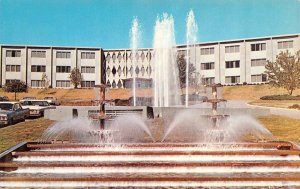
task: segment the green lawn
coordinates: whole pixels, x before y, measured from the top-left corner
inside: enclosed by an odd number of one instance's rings
[[[26,141],[35,141],[39,140],[42,134],[50,125],[54,123],[54,121],[49,120],[42,118],[38,118],[40,119],[35,119],[20,123],[10,126],[0,128],[0,152],[1,152],[19,143]],[[262,123],[278,140],[291,141],[298,143],[300,143],[300,120],[290,118],[282,116],[269,115],[271,116],[258,117],[258,121]],[[158,136],[162,136],[163,129],[158,129],[154,127],[156,129],[151,129],[154,136],[156,139]],[[155,125],[160,123],[152,123]]]
[[[45,130],[55,121],[48,120],[43,118],[39,118],[37,119],[33,119],[28,121],[5,127],[1,127],[0,130],[0,152],[5,150],[19,143],[26,141],[35,141],[39,139],[44,131]]]

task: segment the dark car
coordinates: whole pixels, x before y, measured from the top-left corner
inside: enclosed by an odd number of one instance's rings
[[[29,109],[23,109],[20,103],[16,102],[0,102],[0,125],[10,125],[15,123],[19,121],[25,121],[26,118],[29,117]]]
[[[0,101],[9,101],[9,98],[6,96],[0,96]]]

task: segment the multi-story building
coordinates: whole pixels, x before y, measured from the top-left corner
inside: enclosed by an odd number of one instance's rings
[[[101,83],[105,83],[109,84],[114,88],[132,87],[131,79],[136,76],[137,87],[146,88],[151,86],[151,81],[153,77],[154,53],[154,49],[138,49],[133,52],[132,49],[116,49],[104,50],[100,48],[66,47],[36,46],[6,45],[0,45],[0,64],[1,66],[0,79],[1,86],[13,80],[20,80],[25,82],[31,87],[43,87],[42,75],[46,75],[49,80],[49,84],[55,88],[66,88],[73,87],[69,78],[70,71],[74,68],[78,68],[83,75],[84,80],[81,84],[81,87],[92,87]],[[189,46],[189,60],[195,66],[197,75],[201,77],[204,84],[218,83],[225,84],[258,83],[263,83],[267,81],[267,77],[264,73],[265,69],[265,65],[267,61],[275,61],[278,54],[282,51],[287,50],[293,54],[300,49],[300,34],[288,35],[221,41],[194,44]],[[177,54],[182,53],[187,54],[187,45],[176,45]]]
[[[14,80],[17,80],[26,82],[28,86],[35,88],[43,87],[44,85],[43,73],[47,78],[49,85],[55,88],[68,88],[73,87],[69,78],[70,73],[73,68],[78,68],[81,72],[84,79],[81,84],[81,87],[92,87],[102,83],[106,80],[101,80],[101,66],[103,61],[102,57],[103,53],[101,48],[64,47],[36,46],[5,45],[4,45],[0,45],[1,54],[1,66],[0,83],[3,85]]]

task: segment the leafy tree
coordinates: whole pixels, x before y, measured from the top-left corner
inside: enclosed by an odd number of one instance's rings
[[[182,88],[186,86],[186,59],[184,54],[179,54],[177,57],[177,63],[179,72],[179,76],[180,88]],[[194,74],[196,70],[195,66],[193,64],[189,63],[189,84],[191,85],[195,83],[195,78],[192,77],[192,74]]]
[[[83,82],[83,77],[79,69],[77,68],[73,68],[69,76],[69,78],[71,82],[74,86],[75,89],[78,88],[78,84],[79,86],[82,80]]]
[[[14,92],[15,94],[15,100],[17,100],[16,98],[16,94],[20,92],[27,92],[28,88],[26,83],[22,81],[16,81],[18,80],[6,83],[4,88],[6,92]]]
[[[288,91],[289,95],[292,95],[293,91],[297,88],[300,88],[300,51],[296,52],[295,55],[290,55],[292,54],[288,51],[284,51],[286,52],[280,52],[280,54],[276,57],[276,61],[272,62],[268,61],[265,67],[266,69],[265,73],[267,74],[269,82],[272,86],[277,87],[282,87]]]

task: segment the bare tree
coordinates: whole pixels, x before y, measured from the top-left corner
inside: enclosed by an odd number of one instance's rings
[[[73,68],[69,76],[69,78],[71,82],[74,86],[75,89],[78,88],[78,84],[79,86],[82,80],[83,82],[83,77],[79,69],[77,68]]]
[[[42,84],[45,90],[46,89],[49,87],[49,81],[48,77],[45,72],[42,74],[42,79],[41,77],[42,81]]]
[[[300,51],[296,52],[295,55],[290,55],[292,54],[288,51],[284,51],[286,52],[280,52],[280,54],[276,57],[276,61],[272,62],[268,61],[265,67],[266,69],[265,73],[267,74],[269,82],[272,86],[277,87],[282,87],[288,91],[289,95],[292,95],[293,91],[297,88],[300,88]]]

